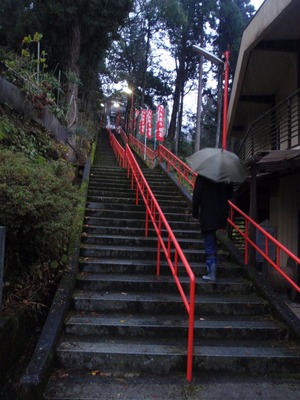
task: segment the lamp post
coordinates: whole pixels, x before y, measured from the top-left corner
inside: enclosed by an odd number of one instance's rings
[[[101,102],[100,105],[100,126],[105,127],[106,125],[106,121],[105,104]]]
[[[227,120],[228,98],[228,91],[229,69],[229,50],[227,50],[224,54],[225,61],[219,58],[211,53],[198,46],[194,45],[193,46],[193,50],[215,64],[223,64],[224,66],[224,79],[225,81],[224,86],[224,90],[223,113],[223,121],[222,144],[222,149],[226,149],[227,131]]]
[[[116,101],[112,103],[112,106],[118,110],[117,112],[117,116],[115,120],[115,130],[116,128],[117,132],[119,132],[121,123],[120,108],[120,104]]]
[[[129,119],[129,129],[131,134],[133,135],[134,125],[134,91],[131,89],[127,87],[123,89],[124,92],[128,94],[131,94],[131,103]]]

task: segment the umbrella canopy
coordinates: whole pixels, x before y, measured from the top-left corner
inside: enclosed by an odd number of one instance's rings
[[[247,178],[247,172],[240,159],[235,153],[219,148],[204,148],[187,158],[187,163],[196,173],[216,182],[234,182],[241,183]]]

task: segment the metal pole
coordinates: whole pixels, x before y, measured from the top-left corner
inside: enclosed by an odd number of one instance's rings
[[[222,145],[222,149],[226,149],[227,131],[227,120],[228,98],[228,91],[229,69],[229,50],[226,51],[224,55],[225,57],[225,61],[222,60],[211,53],[198,46],[193,46],[194,51],[203,56],[212,62],[217,64],[218,63],[224,64],[225,78],[224,88],[223,115],[223,124]]]
[[[131,135],[135,136],[134,135],[134,119],[135,115],[134,114],[134,92],[132,88],[131,106]]]
[[[226,150],[227,132],[227,120],[228,100],[228,90],[229,70],[229,51],[228,49],[225,53],[225,57],[224,66],[225,72],[224,95],[223,116],[223,128],[222,145],[222,149]]]
[[[4,264],[5,243],[5,241],[6,228],[0,225],[0,307],[2,306],[2,302],[3,284]]]
[[[199,66],[198,87],[197,108],[196,128],[196,132],[194,148],[194,152],[196,152],[200,149],[201,145],[201,121],[202,101],[202,87],[203,67],[203,57],[204,56],[200,55],[199,60]]]

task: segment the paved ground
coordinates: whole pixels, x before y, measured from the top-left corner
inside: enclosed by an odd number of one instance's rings
[[[300,379],[284,378],[273,379],[263,378],[249,378],[229,377],[215,378],[212,376],[205,378],[194,378],[192,383],[187,383],[184,378],[159,378],[147,379],[131,377],[125,378],[106,378],[102,376],[95,376],[89,386],[84,385],[85,381],[85,377],[80,378],[76,377],[66,377],[66,380],[75,380],[70,394],[64,393],[65,384],[61,381],[58,388],[60,394],[65,394],[59,399],[112,400],[181,400],[273,400],[300,400]]]

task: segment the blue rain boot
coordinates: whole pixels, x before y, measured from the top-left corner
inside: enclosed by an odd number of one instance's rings
[[[202,278],[205,281],[215,282],[216,281],[217,263],[217,257],[215,256],[208,256],[207,259],[206,263],[207,265],[207,271],[208,271],[207,275],[203,275]]]

